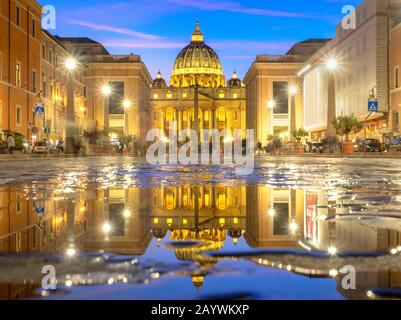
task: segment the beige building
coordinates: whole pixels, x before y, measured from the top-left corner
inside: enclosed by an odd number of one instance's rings
[[[296,129],[303,127],[304,120],[303,114],[302,82],[297,74],[303,67],[304,62],[314,53],[326,44],[327,40],[323,39],[311,39],[296,44],[288,51],[286,55],[276,56],[262,55],[258,56],[246,75],[244,81],[246,85],[247,103],[246,109],[247,125],[247,129],[254,129],[256,142],[258,142],[265,146],[270,137],[277,135],[288,141],[290,138],[290,131]],[[293,90],[292,97],[290,87]]]
[[[9,130],[17,132],[27,137],[31,135],[31,126],[33,119],[33,112],[35,104],[37,100],[35,96],[38,92],[40,87],[40,68],[41,16],[42,8],[35,0],[22,0],[0,1],[0,130]]]
[[[138,55],[110,55],[102,45],[88,38],[68,38],[56,37],[77,60],[86,65],[84,79],[86,86],[87,109],[86,114],[86,127],[88,131],[94,130],[105,131],[114,139],[126,136],[133,136],[139,141],[144,143],[150,123],[149,89],[151,82],[151,78],[146,67]]]
[[[305,129],[313,133],[313,138],[317,140],[325,137],[327,126],[336,116],[345,115],[354,115],[361,121],[365,121],[368,115],[368,100],[377,99],[379,103],[379,113],[375,113],[370,116],[367,131],[369,137],[379,137],[388,130],[387,117],[389,110],[389,88],[388,83],[389,75],[388,71],[389,15],[400,5],[400,0],[366,0],[356,8],[355,16],[356,20],[356,29],[344,29],[341,23],[337,25],[335,38],[308,60],[305,64],[304,81]],[[329,73],[326,65],[329,60],[337,62],[337,67],[333,73],[335,85],[332,108],[328,111]]]
[[[394,134],[401,135],[400,125],[401,105],[401,77],[400,73],[401,63],[401,20],[399,16],[396,22],[392,28],[390,35],[390,90],[391,112],[390,114],[391,118],[391,128]]]
[[[162,129],[167,133],[170,121],[177,121],[177,130],[190,129],[195,129],[195,85],[199,90],[199,119],[200,129],[227,129],[233,131],[241,128],[245,137],[246,115],[246,106],[245,88],[235,72],[226,85],[221,63],[216,52],[205,43],[202,32],[197,24],[190,43],[177,56],[170,81],[172,86],[167,86],[166,82],[159,73],[153,83],[150,96],[152,109],[152,127]]]
[[[45,112],[40,114],[35,114],[33,124],[38,130],[35,140],[39,140],[45,137],[54,142],[60,139],[65,139],[66,134],[67,110],[67,84],[69,80],[69,72],[66,68],[66,62],[71,56],[60,42],[47,31],[42,30],[41,57],[41,90],[40,101],[45,105]],[[85,129],[85,125],[87,109],[86,102],[86,87],[84,79],[85,66],[77,61],[76,67],[72,76],[74,96],[75,115],[75,119],[78,129],[78,133],[82,136]]]

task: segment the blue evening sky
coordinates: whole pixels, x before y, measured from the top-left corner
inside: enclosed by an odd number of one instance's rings
[[[201,29],[204,34],[206,42],[215,49],[222,61],[224,71],[229,79],[234,69],[243,77],[258,54],[281,54],[286,52],[293,43],[310,38],[331,38],[334,34],[336,24],[340,22],[343,16],[341,12],[344,5],[359,5],[363,0],[156,0],[75,0],[71,1],[59,0],[38,0],[43,5],[54,5],[57,11],[57,29],[51,32],[63,36],[86,36],[103,43],[112,54],[127,54],[132,52],[141,55],[153,78],[160,69],[165,79],[168,80],[176,56],[182,47],[189,43],[191,34],[195,26],[195,21],[199,20]]]

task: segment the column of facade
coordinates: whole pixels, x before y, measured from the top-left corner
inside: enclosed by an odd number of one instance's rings
[[[163,131],[164,131],[165,123],[164,119],[165,113],[163,107],[160,111],[160,117],[161,115],[160,122],[160,126]]]
[[[183,117],[183,113],[182,109],[179,109],[178,112],[178,131],[180,132],[182,129]]]

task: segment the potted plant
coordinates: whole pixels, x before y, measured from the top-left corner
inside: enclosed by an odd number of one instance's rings
[[[297,143],[296,149],[296,153],[304,153],[305,149],[301,142],[302,138],[306,137],[309,135],[307,131],[303,128],[299,128],[301,129],[296,130],[298,129],[293,130],[291,133],[294,139],[296,139]]]
[[[350,134],[354,134],[358,132],[362,129],[363,125],[358,121],[354,115],[349,116],[341,116],[336,118],[333,122],[334,127],[339,135],[343,136],[343,153],[354,153],[354,143],[350,139]]]

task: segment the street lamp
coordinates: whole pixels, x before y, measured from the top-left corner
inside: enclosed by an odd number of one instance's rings
[[[76,60],[73,58],[68,58],[65,62],[65,66],[67,70],[71,72],[75,70],[76,68]]]
[[[76,144],[76,129],[75,106],[75,102],[73,84],[73,78],[72,74],[75,69],[76,71],[77,64],[75,58],[69,57],[71,58],[66,59],[64,64],[67,71],[68,71],[67,94],[67,107],[66,109],[67,113],[66,136],[66,154],[76,154],[78,150],[77,151]]]
[[[122,103],[123,106],[125,110],[131,109],[130,108],[132,104],[131,100],[127,99],[124,99]]]
[[[292,86],[290,86],[289,89],[289,93],[291,96],[295,96],[298,92],[298,88],[294,85]]]
[[[296,96],[298,92],[298,88],[294,85],[293,85],[289,87],[288,91],[290,95],[291,99],[291,103],[290,126],[290,132],[295,132],[293,131],[297,130],[296,125],[296,103],[295,96]],[[295,137],[292,137],[292,142],[295,142]]]
[[[271,99],[267,101],[267,106],[269,110],[269,134],[273,134],[273,115],[274,109],[276,105],[276,104],[274,100],[275,99]]]
[[[336,117],[336,99],[335,76],[334,74],[338,67],[338,60],[334,58],[331,58],[326,61],[326,68],[328,71],[329,80],[328,78],[328,98],[327,121],[327,140],[330,145],[330,139],[334,143],[336,136],[336,130],[333,123]]]
[[[334,58],[330,58],[326,63],[326,68],[330,71],[332,72],[336,70],[338,66],[338,61]]]
[[[110,85],[106,84],[102,86],[101,91],[103,95],[107,97],[112,93],[112,89],[111,89]]]

